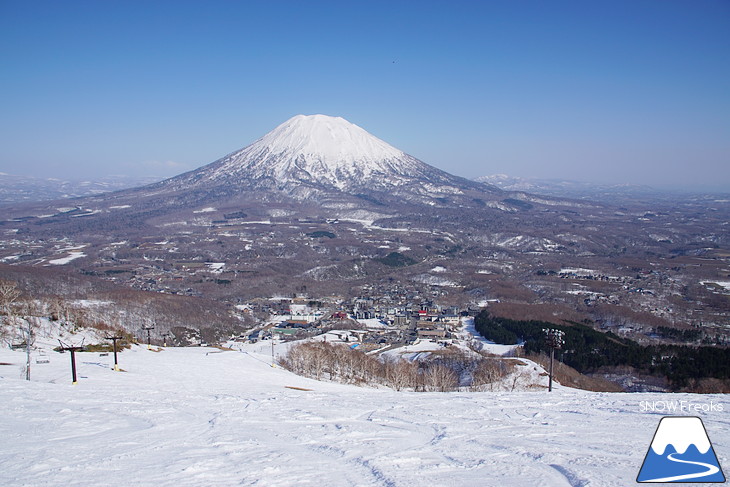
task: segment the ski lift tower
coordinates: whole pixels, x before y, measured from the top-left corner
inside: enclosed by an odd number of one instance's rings
[[[114,341],[113,342],[114,362],[114,366],[113,370],[118,371],[120,370],[118,366],[117,351],[117,340],[121,340],[125,337],[119,336],[107,336],[106,339]]]
[[[548,391],[552,392],[553,371],[554,353],[556,349],[561,349],[564,344],[564,333],[562,330],[554,329],[546,329],[542,329],[545,335],[545,340],[551,351],[550,357],[549,374],[549,386]]]
[[[152,349],[151,348],[150,331],[154,329],[154,327],[143,327],[142,329],[147,332],[147,342],[148,350]]]
[[[271,335],[271,367],[275,367],[275,352],[274,348],[275,342],[276,337],[279,335],[272,332]]]
[[[60,346],[61,344],[60,351],[70,351],[71,355],[72,380],[72,385],[77,385],[77,378],[76,367],[75,352],[84,350],[83,344],[83,340],[81,346],[74,346],[68,345],[59,340]]]

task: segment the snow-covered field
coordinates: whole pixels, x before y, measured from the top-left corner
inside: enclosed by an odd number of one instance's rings
[[[48,353],[50,364],[32,364],[32,382],[21,380],[20,368],[26,357],[22,351],[0,350],[0,372],[0,486],[224,486],[245,485],[278,486],[632,486],[661,417],[668,413],[645,411],[653,401],[705,405],[714,411],[683,412],[701,416],[722,466],[730,465],[730,404],[726,395],[611,394],[586,392],[559,387],[554,391],[424,393],[400,392],[313,381],[270,366],[270,350],[260,344],[236,352],[209,348],[169,348],[156,352],[137,346],[120,354],[121,373],[111,370],[113,355],[77,354],[79,383],[71,386],[69,354]]]

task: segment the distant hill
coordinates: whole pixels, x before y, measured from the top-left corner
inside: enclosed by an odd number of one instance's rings
[[[663,192],[646,185],[618,184],[608,184],[593,182],[553,179],[537,179],[516,177],[502,174],[477,177],[474,181],[490,184],[506,191],[522,191],[556,197],[581,199],[594,201],[603,200],[613,200],[628,198],[655,196]]]
[[[0,173],[0,205],[7,205],[28,202],[56,200],[68,198],[90,196],[149,184],[160,180],[162,178],[148,177],[113,176],[91,179],[68,179],[48,178],[33,176],[23,176]]]

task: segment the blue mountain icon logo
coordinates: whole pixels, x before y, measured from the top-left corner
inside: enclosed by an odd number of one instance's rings
[[[705,483],[722,483],[726,480],[719,463],[702,421],[699,417],[693,417],[675,416],[662,418],[658,426],[639,473],[636,480],[640,483],[698,482]]]

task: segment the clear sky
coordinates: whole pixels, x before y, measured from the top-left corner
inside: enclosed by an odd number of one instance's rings
[[[341,116],[421,160],[455,174],[470,178],[502,172],[513,176],[730,190],[730,0],[451,1],[153,1],[117,0],[65,1],[0,0],[0,171],[12,174],[75,178],[117,174],[169,176],[198,167],[245,146],[297,113]]]

